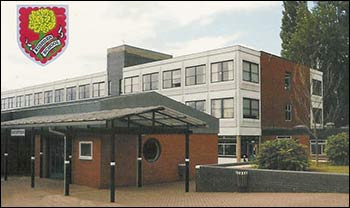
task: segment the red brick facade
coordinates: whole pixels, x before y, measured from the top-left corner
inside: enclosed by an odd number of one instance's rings
[[[72,167],[72,184],[84,185],[97,188],[108,188],[110,177],[110,137],[105,135],[92,135],[88,136],[78,136],[74,138],[72,144],[73,148]],[[185,136],[180,134],[178,135],[143,135],[143,144],[149,139],[154,138],[160,142],[161,150],[160,156],[157,161],[150,163],[143,159],[143,184],[178,181],[178,164],[184,163],[185,153]],[[131,135],[116,135],[115,141],[116,149],[115,153],[116,165],[116,186],[136,185],[137,181],[137,136]],[[194,178],[195,172],[195,166],[201,164],[213,164],[218,162],[217,154],[218,136],[213,134],[194,134],[190,136],[190,176]],[[83,160],[79,159],[79,141],[93,141],[93,160]],[[36,136],[36,151],[35,174],[39,177],[40,165],[40,136]]]
[[[310,126],[310,70],[306,67],[295,63],[283,58],[263,52],[261,52],[261,57],[260,61],[261,67],[261,95],[262,117],[262,122],[261,124],[262,128],[292,128],[298,125],[303,125]],[[285,121],[285,107],[288,103],[292,105],[292,121]],[[285,77],[286,72],[291,72],[292,81],[290,90],[286,90],[284,87]]]

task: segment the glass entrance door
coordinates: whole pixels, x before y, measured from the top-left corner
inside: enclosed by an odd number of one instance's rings
[[[49,178],[59,179],[63,179],[64,169],[64,141],[62,137],[52,136],[51,135],[48,139],[49,153],[49,160],[48,165],[49,171]]]

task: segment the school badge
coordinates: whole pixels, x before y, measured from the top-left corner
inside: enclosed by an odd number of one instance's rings
[[[68,43],[67,23],[68,15],[67,17],[68,7],[66,6],[21,6],[23,5],[17,7],[18,21],[18,41],[20,48],[28,58],[41,65],[45,65],[56,59],[59,55],[63,53]]]

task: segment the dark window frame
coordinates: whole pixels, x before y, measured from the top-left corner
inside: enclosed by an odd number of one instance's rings
[[[200,65],[190,66],[185,68],[185,86],[190,86],[197,85],[206,84],[206,64],[202,64]],[[190,69],[194,69],[194,75],[190,76],[187,76],[187,70],[189,70]],[[195,81],[194,79],[194,84],[189,84],[188,82],[188,78],[190,77],[194,77]],[[204,77],[203,81],[202,83],[198,82],[198,77],[199,75],[203,75]],[[204,69],[203,74],[198,74],[199,68],[200,67],[204,67]]]
[[[152,73],[144,74],[142,77],[142,87],[143,91],[145,91],[158,90],[159,88],[159,72],[154,72]],[[156,82],[152,80],[152,75],[155,75],[156,73],[158,77],[157,82],[157,84],[154,88],[153,83],[154,83]],[[149,82],[145,82],[144,80],[146,76],[147,76],[151,77],[149,79],[150,81]],[[145,87],[145,83],[148,83],[149,85],[149,90],[146,90]]]
[[[206,100],[195,100],[191,101],[186,101],[185,104],[191,107],[190,104],[193,103],[194,103],[195,107],[194,109],[204,112],[206,112]],[[204,102],[204,107],[203,111],[197,108],[197,104],[201,102]]]
[[[39,93],[34,93],[34,106],[41,105],[43,104],[43,93],[41,92],[37,92]]]
[[[133,79],[137,77],[138,78],[138,82],[137,84],[139,87],[140,83],[140,76],[138,75],[134,76],[124,78],[124,94],[127,94],[136,92],[138,91],[133,91],[134,87],[134,85],[137,85],[133,83]],[[131,87],[131,91],[130,92],[126,92],[126,80],[127,80],[129,79],[131,80],[131,84],[129,86]]]
[[[234,80],[234,61],[233,59],[229,59],[231,60],[220,61],[212,63],[211,63],[210,67],[211,71],[210,69],[211,75],[211,83],[215,83],[220,82],[230,81]],[[228,72],[231,70],[223,71],[223,64],[227,62],[232,62],[232,79],[224,79],[224,72]],[[213,67],[211,67],[215,64],[219,64],[219,68],[218,72],[213,73]],[[213,74],[216,74],[214,73],[219,73],[218,77],[220,78],[216,81],[213,81]]]
[[[75,86],[71,86],[73,87],[67,87],[66,90],[66,101],[73,101],[77,100],[77,87]]]
[[[211,99],[211,115],[214,116],[213,113],[213,105],[214,101],[220,100],[221,104],[220,102],[220,110],[221,110],[219,119],[230,119],[234,118],[234,99],[233,97],[229,97],[227,98],[223,98]],[[233,103],[232,112],[232,117],[225,117],[225,110],[227,109],[231,109],[229,108],[225,108],[224,104],[224,100],[231,100],[231,98]]]
[[[105,93],[102,93],[101,86],[103,85],[105,85],[105,81],[99,81],[101,82],[96,82],[92,84],[92,96],[93,98],[98,97],[104,96]],[[97,86],[97,96],[95,93],[96,89],[95,91],[96,88],[94,87]],[[105,90],[105,86],[103,88],[103,90]]]
[[[322,96],[322,81],[314,79],[312,79],[312,95],[321,96]],[[315,84],[316,83],[318,84]]]
[[[64,100],[64,96],[65,96],[64,92],[65,92],[64,88],[59,88],[61,89],[55,89],[54,95],[55,94],[54,102],[58,102],[57,103],[65,101]]]
[[[181,68],[177,68],[179,69],[167,70],[168,71],[163,71],[162,81],[162,85],[163,89],[169,89],[174,88],[181,87],[181,83],[182,77]],[[175,72],[178,71],[180,72],[180,81],[179,83],[175,83],[174,80],[174,72]],[[165,81],[167,81],[170,80],[171,82],[171,87],[165,87],[164,85]],[[165,80],[164,75],[165,73],[169,73],[171,74],[170,79]],[[177,86],[175,86],[175,84],[180,84]]]
[[[144,157],[146,161],[150,163],[154,163],[154,162],[158,161],[161,155],[162,149],[161,144],[158,139],[152,138],[148,138],[150,139],[147,139],[143,145],[142,149],[143,155],[143,159]],[[147,151],[145,149],[147,144],[148,146],[150,142],[154,142],[155,145],[157,149],[157,151],[154,157],[152,158],[148,158],[146,154],[147,154]]]
[[[242,80],[247,82],[251,82],[253,83],[258,84],[260,83],[260,79],[259,64],[252,62],[244,60],[242,62]],[[257,67],[257,73],[253,72],[252,71],[252,65],[256,65]],[[248,63],[249,65],[249,71],[246,71],[244,67],[244,63]],[[253,74],[257,75],[258,79],[259,80],[255,81],[252,79],[252,74]],[[245,79],[244,74],[247,73],[249,74],[249,80]]]
[[[260,100],[252,98],[248,98],[244,97],[243,100],[242,107],[243,105],[243,118],[246,119],[254,119],[259,120],[260,118]],[[258,109],[253,109],[252,106],[253,106],[252,103],[254,101],[258,103]],[[248,100],[249,102],[249,108],[246,108],[244,105],[244,100]],[[254,116],[252,112],[254,111],[254,110],[258,112],[257,115],[257,117]],[[245,114],[245,110],[249,110],[249,114],[247,115]]]
[[[284,81],[284,89],[289,91],[290,89],[291,91],[292,85],[292,72],[287,71],[285,72]]]
[[[86,84],[82,85],[79,85],[79,99],[86,99],[90,98],[90,84]],[[83,90],[83,94],[82,92]]]

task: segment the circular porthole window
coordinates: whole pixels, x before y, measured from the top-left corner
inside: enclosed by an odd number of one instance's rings
[[[143,155],[146,161],[147,160],[149,162],[154,162],[158,160],[160,156],[161,149],[160,148],[160,144],[158,140],[151,138],[153,139],[149,139],[144,143],[143,148]]]

